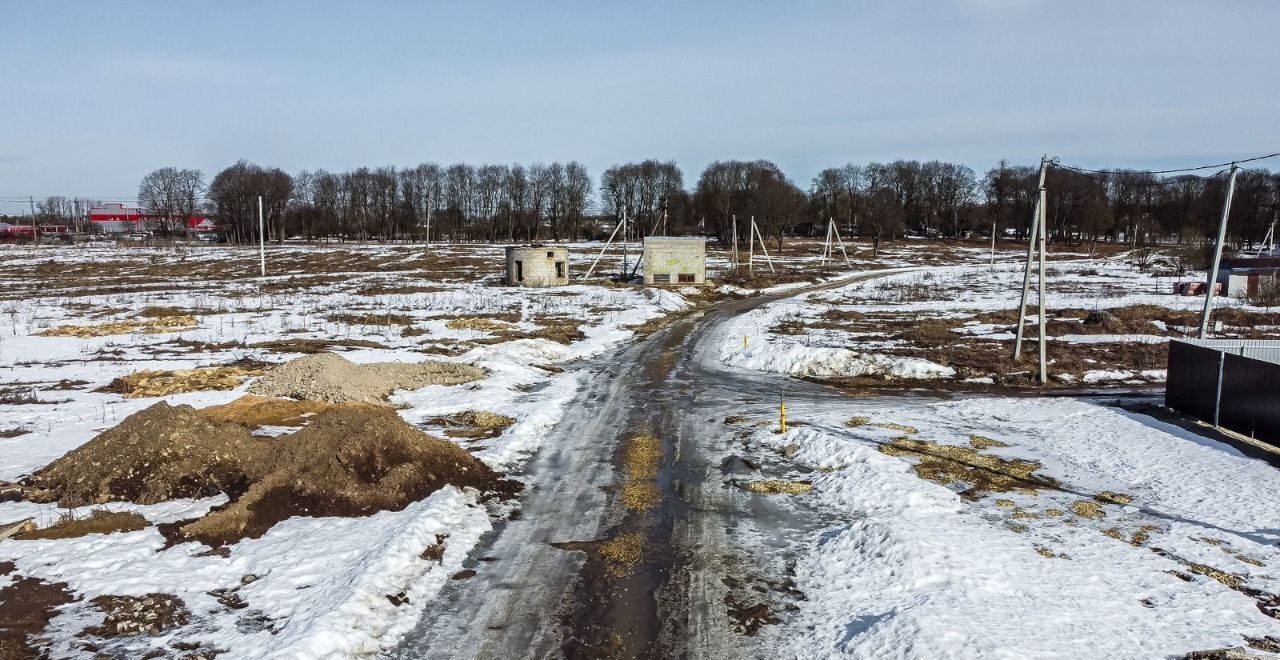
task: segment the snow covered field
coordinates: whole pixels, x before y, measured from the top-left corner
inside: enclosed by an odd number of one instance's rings
[[[1225,446],[1146,416],[1088,400],[984,397],[951,400],[882,398],[791,405],[796,426],[783,435],[767,424],[738,426],[736,446],[744,457],[766,463],[782,455],[790,468],[768,477],[811,480],[814,490],[791,501],[798,507],[816,507],[839,523],[796,544],[795,586],[803,595],[777,625],[761,629],[769,657],[789,658],[860,657],[941,658],[1176,658],[1193,651],[1244,646],[1248,641],[1280,636],[1275,606],[1280,602],[1280,535],[1274,513],[1280,505],[1280,478],[1275,468]],[[1015,478],[1031,470],[1031,480]]]
[[[24,294],[0,301],[0,369],[6,373],[0,427],[14,437],[0,438],[0,480],[16,481],[160,399],[97,391],[113,380],[144,369],[177,370],[219,365],[288,361],[315,340],[355,362],[446,360],[481,366],[490,376],[474,383],[399,392],[391,398],[403,418],[434,435],[447,435],[433,420],[480,408],[516,419],[495,438],[458,440],[495,469],[516,474],[579,387],[581,374],[556,366],[608,350],[634,335],[632,328],[690,304],[677,292],[588,285],[533,290],[494,286],[498,249],[437,248],[435,259],[423,259],[421,247],[346,247],[339,249],[272,248],[272,267],[288,272],[260,283],[248,278],[256,264],[250,251],[218,248],[179,250],[51,249],[10,251],[2,277],[11,291]],[[168,547],[157,528],[57,540],[7,541],[0,545],[0,560],[16,564],[12,576],[0,576],[0,589],[20,576],[64,583],[81,600],[58,613],[47,630],[57,657],[85,653],[78,631],[102,621],[102,613],[88,602],[99,595],[177,595],[191,612],[192,623],[160,635],[93,640],[98,650],[130,658],[179,643],[224,651],[227,657],[345,657],[371,654],[394,643],[452,574],[503,509],[478,503],[473,495],[448,487],[407,508],[360,518],[293,518],[221,555],[195,542]],[[126,323],[159,314],[190,314],[197,323],[174,331],[135,331],[96,337],[37,336],[58,326]],[[194,517],[227,500],[221,497],[143,506],[118,502],[97,508],[139,512],[155,525]],[[85,517],[91,508],[68,511],[46,503],[0,502],[0,524],[31,517],[42,528],[68,516]],[[249,380],[231,390],[171,394],[163,400],[200,407],[228,403],[246,393]],[[421,557],[424,547],[444,546],[437,560]],[[28,273],[45,273],[38,290]],[[459,319],[484,319],[478,325],[450,323]],[[314,264],[327,254],[341,262]]]
[[[994,265],[962,265],[882,271],[886,276],[777,302],[741,316],[721,346],[722,360],[734,366],[802,377],[875,380],[925,380],[1013,385],[1028,384],[1034,373],[1036,323],[1034,286],[1022,364],[1010,360],[1017,321],[1016,307],[1023,278],[1022,265],[1008,260]],[[1113,383],[1139,384],[1163,380],[1166,340],[1193,332],[1204,298],[1174,295],[1173,285],[1202,275],[1164,276],[1140,271],[1121,256],[1109,259],[1076,259],[1052,262],[1048,274],[1048,326],[1050,371],[1058,385]],[[1225,323],[1223,336],[1258,338],[1280,336],[1280,312],[1247,305],[1237,299],[1219,299],[1217,318]]]

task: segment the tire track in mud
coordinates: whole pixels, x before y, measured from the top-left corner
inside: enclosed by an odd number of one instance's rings
[[[669,658],[741,658],[750,639],[741,634],[769,621],[769,591],[786,592],[785,571],[777,557],[749,557],[732,539],[734,527],[760,525],[752,531],[773,534],[813,530],[813,521],[795,519],[796,511],[733,492],[721,467],[723,451],[705,446],[709,438],[725,438],[729,433],[715,417],[727,407],[767,415],[780,388],[805,390],[816,397],[842,397],[836,390],[776,375],[732,372],[714,367],[719,325],[736,315],[771,302],[901,272],[897,269],[849,277],[815,286],[720,303],[680,318],[648,337],[593,362],[589,381],[525,473],[533,479],[518,518],[498,526],[474,551],[467,567],[478,569],[477,576],[447,585],[394,655],[401,658]],[[638,438],[654,438],[661,450],[639,462],[651,461],[651,480],[634,456]]]

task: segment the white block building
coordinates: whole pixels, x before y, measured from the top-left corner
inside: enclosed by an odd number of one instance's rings
[[[548,287],[567,285],[569,281],[568,260],[568,249],[564,247],[533,245],[531,246],[507,246],[506,251],[506,283],[513,286]]]
[[[644,280],[646,285],[699,285],[706,283],[706,239],[699,237],[645,237],[643,248]]]

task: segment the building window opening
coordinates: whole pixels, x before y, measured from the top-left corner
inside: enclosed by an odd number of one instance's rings
[[[687,274],[683,273],[678,275],[678,281],[681,283],[691,283],[695,282],[694,274]]]

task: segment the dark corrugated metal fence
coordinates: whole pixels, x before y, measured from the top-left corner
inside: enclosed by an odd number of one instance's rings
[[[1260,359],[1233,354],[1222,348],[1175,340],[1170,343],[1166,391],[1166,406],[1216,425],[1276,446],[1280,446],[1280,364]]]

